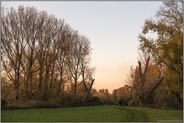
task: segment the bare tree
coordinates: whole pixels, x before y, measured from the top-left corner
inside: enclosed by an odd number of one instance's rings
[[[2,41],[1,47],[2,49],[2,57],[7,60],[9,61],[9,66],[3,59],[3,64],[6,71],[9,76],[10,79],[13,83],[15,88],[16,94],[16,99],[19,99],[19,89],[20,83],[21,65],[22,61],[23,53],[27,44],[25,37],[24,28],[22,22],[23,24],[23,17],[24,15],[22,7],[20,6],[17,13],[12,7],[8,13],[2,19],[1,41]],[[12,72],[8,71],[8,67],[12,67],[13,69],[13,71]]]
[[[27,8],[26,11],[27,16],[26,20],[25,18],[27,26],[25,27],[26,41],[28,44],[25,51],[25,57],[27,60],[27,78],[25,86],[25,97],[28,99],[32,98],[32,79],[33,73],[40,69],[33,69],[33,65],[35,64],[36,56],[37,56],[35,51],[37,47],[36,46],[37,40],[39,40],[40,32],[39,28],[40,29],[43,23],[42,21],[41,23],[39,16],[38,18],[38,13],[36,9],[34,8]]]
[[[144,105],[144,91],[145,79],[148,68],[149,63],[150,59],[150,57],[149,55],[146,59],[146,64],[145,62],[144,70],[140,61],[138,61],[139,73],[139,94],[140,106]]]
[[[82,82],[84,86],[86,93],[85,102],[88,102],[89,101],[90,93],[92,89],[92,87],[94,84],[95,79],[92,77],[92,76],[94,72],[94,68],[87,68],[86,66],[82,65],[81,67],[82,71],[81,69],[82,73]]]
[[[39,16],[41,23],[42,21],[42,26],[40,26],[40,36],[38,41],[36,42],[38,42],[38,46],[36,50],[36,52],[37,56],[38,56],[36,60],[38,61],[39,73],[39,79],[38,88],[40,97],[42,97],[41,95],[43,91],[43,82],[44,66],[46,57],[45,52],[46,54],[46,48],[45,44],[46,45],[44,41],[45,41],[45,34],[46,36],[44,29],[45,31],[46,26],[46,22],[45,21],[48,17],[47,13],[46,12],[42,12],[42,14],[41,12]]]
[[[45,77],[43,85],[44,90],[43,91],[43,100],[47,100],[48,96],[48,87],[50,76],[50,72],[52,64],[56,62],[55,61],[57,58],[58,54],[58,50],[56,50],[58,46],[56,40],[57,42],[57,33],[58,29],[57,24],[57,19],[51,16],[47,19],[47,24],[45,25],[47,25],[45,29],[46,36],[45,37],[45,41],[46,45],[45,43],[46,48],[45,55],[46,55],[45,60]]]
[[[67,67],[67,56],[69,53],[70,48],[70,44],[71,32],[69,26],[65,24],[64,26],[64,21],[60,28],[61,31],[59,32],[58,43],[58,52],[59,50],[58,58],[56,62],[57,67],[59,74],[59,82],[58,86],[59,84],[57,91],[57,95],[61,94],[59,93],[63,94],[65,82],[64,83],[64,78],[68,72]]]
[[[82,60],[83,57],[82,50],[84,50],[83,48],[83,44],[82,40],[81,40],[79,35],[78,32],[74,32],[72,46],[70,50],[70,54],[68,58],[67,59],[68,67],[71,75],[74,81],[74,95],[76,95],[77,91],[78,80],[81,75],[80,64]]]

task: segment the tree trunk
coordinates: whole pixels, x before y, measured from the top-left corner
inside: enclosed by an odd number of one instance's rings
[[[26,89],[26,99],[32,99],[32,61],[30,58],[30,61],[28,71],[27,79],[27,83],[26,86],[27,84]]]
[[[74,95],[76,95],[77,91],[77,77],[75,77],[74,80]]]
[[[19,100],[19,84],[18,80],[15,80],[15,99],[18,100]]]
[[[59,95],[61,91],[61,85],[63,85],[63,77],[62,79],[63,75],[63,71],[60,72],[60,77],[59,86],[57,87],[59,87],[56,95]]]
[[[87,91],[85,99],[85,102],[88,103],[89,102],[90,92],[91,91]]]
[[[161,78],[157,84],[153,87],[147,97],[147,100],[149,97],[149,100],[148,100],[150,103],[153,102],[153,95],[155,91],[161,84],[164,78],[165,77],[161,77]]]
[[[51,75],[50,83],[49,87],[49,91],[48,96],[50,97],[51,96],[52,86],[53,78],[54,74],[55,62],[53,64]]]
[[[49,69],[50,71],[49,67],[46,67],[46,71],[44,84],[43,89],[43,100],[46,101],[47,101],[48,97],[48,87],[49,73]]]
[[[139,93],[139,98],[140,104],[139,102],[140,106],[143,106],[144,104],[144,80],[142,72],[141,62],[139,61],[138,60],[139,70],[139,86],[140,86],[139,90],[140,88]]]
[[[42,82],[43,78],[43,66],[44,65],[40,64],[39,77],[39,82],[38,89],[39,95],[42,96],[43,92],[43,86]],[[39,97],[41,98],[43,97]]]
[[[15,87],[16,95],[15,99],[18,100],[19,98],[19,86],[20,82],[19,84],[20,78],[20,62],[19,62],[17,70],[15,70],[15,82],[14,80]]]

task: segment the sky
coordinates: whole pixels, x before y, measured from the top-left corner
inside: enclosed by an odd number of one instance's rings
[[[156,12],[163,3],[160,1],[130,1],[132,2],[124,1],[99,1],[101,2],[93,1],[60,1],[48,2],[44,1],[40,2],[31,1],[27,2],[19,1],[10,1],[6,2],[2,2],[2,6],[7,7],[12,7],[16,8],[20,5],[28,6],[32,6],[36,7],[40,11],[44,10],[60,19],[64,19],[73,29],[78,30],[78,32],[86,36],[90,40],[92,49],[91,60],[91,66],[94,66],[96,69],[94,77],[95,77],[95,81],[94,88],[99,89],[109,89],[110,92],[125,85],[129,71],[131,66],[136,66],[139,55],[138,54],[138,46],[139,48],[138,36],[141,32],[143,26],[146,19],[153,18]]]

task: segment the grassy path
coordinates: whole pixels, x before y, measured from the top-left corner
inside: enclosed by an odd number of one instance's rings
[[[20,122],[22,121],[27,122],[25,121],[32,122],[36,121],[39,122],[39,121],[46,122],[61,122],[61,121],[65,122],[69,121],[90,122],[107,122],[107,121],[111,122],[136,121],[153,121],[157,122],[159,120],[169,120],[171,121],[182,120],[182,111],[170,110],[164,110],[149,108],[119,106],[106,105],[104,106],[98,106],[78,107],[59,108],[47,109],[27,109],[7,110],[2,110],[1,115],[2,122],[3,121],[16,121]]]
[[[128,119],[127,121],[129,122],[136,121],[149,121],[147,116],[145,112],[143,111],[141,111],[141,109],[136,110],[134,109],[139,107],[132,107],[134,108],[126,107],[119,107],[120,110],[127,110],[125,111],[129,112]]]

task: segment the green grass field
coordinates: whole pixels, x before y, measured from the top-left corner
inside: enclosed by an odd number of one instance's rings
[[[60,122],[73,121],[96,122],[94,121],[103,122],[112,121],[116,122],[129,121],[153,121],[157,122],[158,120],[165,121],[182,121],[182,111],[172,110],[163,110],[150,108],[134,107],[126,106],[122,106],[107,105],[103,106],[96,106],[76,107],[59,108],[41,109],[18,109],[12,110],[14,109],[8,110],[2,110],[1,114],[1,118],[2,122],[9,121],[26,122],[33,122],[35,121],[40,122],[38,121],[47,122]]]

